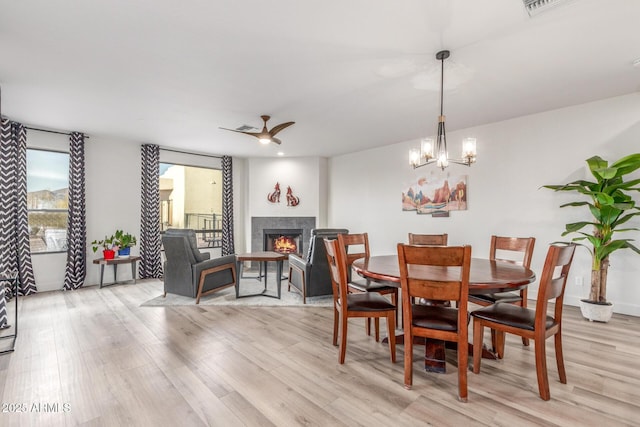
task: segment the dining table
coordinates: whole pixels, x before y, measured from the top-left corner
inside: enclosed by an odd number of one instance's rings
[[[517,263],[479,258],[472,258],[470,263],[469,294],[475,295],[511,291],[522,289],[536,280],[536,275],[532,270]],[[366,279],[401,288],[398,256],[396,254],[390,255],[371,256],[353,261],[352,268],[357,274]],[[414,340],[414,344],[425,345],[425,370],[442,373],[446,372],[445,355],[445,342],[423,338],[419,340]],[[425,266],[409,265],[412,276],[436,281],[459,280],[460,274],[460,267]],[[483,357],[490,358],[496,358],[495,354],[483,347]],[[396,335],[396,343],[401,345],[404,341],[404,334]],[[472,344],[469,344],[468,351],[472,351]]]

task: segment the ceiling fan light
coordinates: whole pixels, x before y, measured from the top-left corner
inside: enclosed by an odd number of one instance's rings
[[[271,138],[267,137],[260,137],[259,139],[260,143],[265,144],[265,145],[270,143],[271,141],[272,143]]]

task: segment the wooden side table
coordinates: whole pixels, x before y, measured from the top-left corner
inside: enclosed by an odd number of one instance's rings
[[[238,279],[236,285],[236,298],[239,298],[251,296],[264,296],[281,299],[281,285],[283,262],[288,259],[288,254],[267,251],[265,252],[259,252],[247,253],[236,255],[237,268],[238,272]],[[244,261],[258,261],[264,268],[264,289],[261,293],[241,295],[239,294],[240,280],[242,276],[243,264]],[[277,295],[270,294],[266,293],[267,289],[267,262],[271,262],[269,261],[276,262],[276,273]]]
[[[136,281],[136,269],[137,261],[142,258],[139,256],[131,256],[127,257],[117,257],[113,259],[109,259],[105,260],[104,258],[94,259],[92,264],[99,264],[101,269],[100,274],[100,288],[103,287],[103,280],[105,265],[112,265],[114,273],[114,282],[109,284],[104,285],[105,286],[110,285],[117,284],[117,266],[120,264],[131,264],[132,274],[132,279],[135,285]]]

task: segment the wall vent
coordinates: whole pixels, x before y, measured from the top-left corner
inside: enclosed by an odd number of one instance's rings
[[[523,0],[524,5],[530,17],[532,17],[538,14],[548,10],[560,4],[566,3],[566,0]]]

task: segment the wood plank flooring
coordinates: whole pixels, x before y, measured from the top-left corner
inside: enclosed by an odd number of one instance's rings
[[[20,329],[15,352],[0,357],[1,426],[421,426],[477,426],[599,426],[638,425],[640,417],[640,318],[615,315],[609,324],[591,323],[582,319],[577,308],[565,307],[564,347],[568,384],[559,384],[553,354],[553,340],[546,341],[552,400],[546,403],[538,397],[533,348],[523,347],[519,337],[508,336],[504,361],[483,360],[480,375],[469,374],[469,401],[465,404],[456,400],[457,374],[454,352],[448,354],[447,375],[426,373],[420,368],[422,347],[416,347],[413,390],[403,389],[403,347],[398,347],[398,363],[391,364],[387,347],[366,336],[361,318],[350,322],[346,364],[338,365],[338,350],[331,345],[332,309],[319,307],[237,307],[221,306],[139,307],[142,303],[162,293],[160,281],[140,281],[135,285],[120,285],[103,288],[91,287],[71,292],[46,292],[20,300]]]

